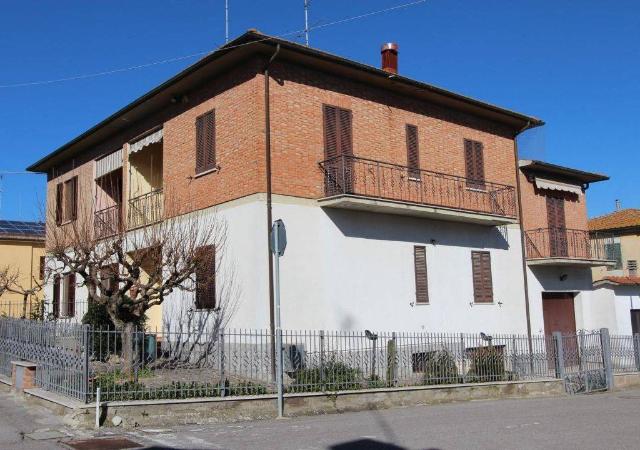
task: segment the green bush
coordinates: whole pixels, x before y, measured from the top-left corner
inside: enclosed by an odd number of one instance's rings
[[[287,389],[291,392],[309,392],[321,390],[328,391],[359,389],[363,387],[361,382],[363,378],[360,370],[349,366],[341,362],[329,361],[321,367],[314,367],[301,369],[296,371],[291,375],[294,381]]]
[[[424,364],[423,384],[427,385],[450,384],[460,383],[462,381],[459,375],[455,359],[451,353],[447,351],[436,351],[430,353]]]
[[[506,379],[506,374],[504,364],[504,357],[502,347],[489,346],[474,349],[472,355],[471,368],[469,374],[469,382],[483,382],[502,381]]]
[[[114,333],[115,326],[108,313],[105,305],[97,304],[95,302],[89,301],[87,306],[87,310],[82,319],[82,323],[86,325],[90,325],[94,331],[91,336],[94,358],[98,360],[107,361],[112,354],[121,354],[122,348],[122,336],[118,333]],[[136,329],[144,329],[147,316],[143,316],[140,320],[135,323]]]

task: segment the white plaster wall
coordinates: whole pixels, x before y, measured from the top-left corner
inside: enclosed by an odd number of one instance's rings
[[[609,328],[612,334],[627,335],[632,335],[631,318],[630,310],[635,309],[640,309],[640,286],[611,286],[605,285],[594,289],[594,295],[611,305],[611,309],[615,320],[615,325]]]
[[[282,305],[282,327],[298,329],[354,329],[425,331],[452,331],[506,333],[526,333],[526,325],[519,231],[517,226],[498,228],[339,209],[322,209],[314,202],[280,197],[274,200],[273,217],[284,219],[288,234],[288,247],[281,261]],[[473,304],[471,250],[490,250],[495,303],[484,305]],[[415,305],[415,290],[413,248],[416,244],[426,246],[430,305]]]

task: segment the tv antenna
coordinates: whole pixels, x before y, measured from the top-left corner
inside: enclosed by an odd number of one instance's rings
[[[304,29],[305,35],[305,43],[308,48],[309,46],[309,35],[308,16],[310,0],[304,0],[304,7],[305,25]]]
[[[228,43],[229,39],[229,0],[225,0],[225,43]]]

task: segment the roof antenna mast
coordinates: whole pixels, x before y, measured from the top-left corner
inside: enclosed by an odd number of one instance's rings
[[[305,42],[307,47],[309,47],[309,35],[308,16],[309,6],[310,0],[304,0],[304,5],[305,25],[305,29],[304,27],[305,33]]]
[[[228,43],[229,39],[229,0],[225,0],[225,43]]]

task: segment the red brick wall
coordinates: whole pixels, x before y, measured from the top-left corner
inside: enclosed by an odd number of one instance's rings
[[[546,196],[544,190],[538,190],[533,183],[527,179],[526,175],[521,172],[521,190],[523,209],[523,223],[525,231],[540,228],[548,228],[547,212],[546,205]],[[570,229],[583,230],[587,230],[587,220],[586,197],[583,192],[579,195],[567,194],[565,197],[565,213],[566,227]]]
[[[323,176],[317,164],[324,159],[322,107],[324,103],[350,109],[353,114],[353,155],[403,165],[407,164],[405,125],[410,122],[418,127],[420,168],[427,170],[465,176],[464,138],[481,141],[484,145],[486,180],[515,186],[514,142],[507,129],[474,117],[408,98],[291,64],[275,63],[271,69],[275,80],[271,81],[272,102],[273,192],[312,198],[322,197]]]

